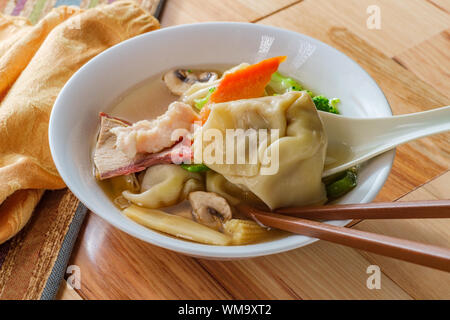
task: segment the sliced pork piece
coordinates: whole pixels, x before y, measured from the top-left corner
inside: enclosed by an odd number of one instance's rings
[[[192,159],[192,152],[190,146],[183,144],[183,141],[161,151],[156,153],[137,153],[134,157],[130,157],[116,147],[116,142],[117,136],[110,131],[114,128],[124,128],[130,126],[129,122],[109,116],[101,112],[101,126],[94,155],[94,161],[96,169],[96,177],[101,180],[142,171],[153,165],[165,163],[179,163]]]

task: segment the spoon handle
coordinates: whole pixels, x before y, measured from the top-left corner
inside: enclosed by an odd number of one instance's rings
[[[396,146],[409,141],[450,130],[450,106],[447,106],[421,112],[384,118],[382,123],[380,122],[380,131],[384,131],[379,135],[386,147],[391,149]],[[377,144],[379,142],[373,141]]]
[[[342,171],[378,155],[394,148],[399,145],[416,139],[439,133],[445,132],[450,130],[450,106],[446,106],[427,111],[390,117],[376,118],[351,118],[323,112],[319,112],[329,139],[337,139],[338,142],[343,143],[351,148],[353,153],[352,158],[342,164],[326,168],[323,174],[323,177]]]
[[[319,222],[272,213],[265,212],[249,207],[241,207],[237,208],[247,216],[264,225],[283,230],[320,239],[358,249],[430,267],[450,272],[450,249],[420,243],[373,233],[343,227],[339,227]]]
[[[320,220],[336,220],[359,219],[412,219],[435,218],[450,218],[450,200],[434,200],[430,201],[404,202],[396,202],[357,204],[329,205],[323,206],[296,207],[282,208],[275,211],[278,213],[307,219]]]

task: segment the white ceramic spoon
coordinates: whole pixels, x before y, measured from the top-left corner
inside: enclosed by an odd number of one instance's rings
[[[319,112],[329,139],[329,145],[327,157],[333,157],[337,150],[345,146],[348,151],[335,157],[337,160],[330,163],[326,163],[323,175],[325,177],[349,168],[409,141],[427,136],[444,132],[450,130],[450,106],[446,106],[428,111],[398,116],[377,118],[352,118],[325,112]]]

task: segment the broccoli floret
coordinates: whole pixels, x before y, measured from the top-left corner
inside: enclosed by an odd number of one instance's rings
[[[337,114],[339,114],[339,112],[337,108],[337,104],[340,103],[340,99],[338,98],[334,98],[330,100],[330,106],[331,110],[330,112]]]
[[[291,78],[284,76],[278,72],[274,72],[272,76],[269,84],[267,85],[276,93],[273,95],[283,94],[287,92],[296,91],[306,91],[311,97],[315,104],[317,109],[322,111],[340,114],[336,106],[340,101],[338,98],[329,100],[329,99],[321,95],[316,96],[310,91],[303,88],[298,82]]]
[[[317,109],[323,111],[338,114],[340,113],[336,107],[336,104],[340,102],[340,100],[338,99],[332,99],[331,101],[323,95],[318,95],[320,96],[314,96],[312,99]]]
[[[313,97],[313,93],[312,92],[308,90],[303,88],[301,84],[300,84],[292,78],[286,77],[279,73],[280,72],[276,72],[272,74],[271,80],[268,85],[272,90],[276,92],[274,95],[283,94],[287,92],[296,91],[305,91],[312,97]]]
[[[329,99],[321,95],[320,95],[312,98],[313,101],[317,109],[319,110],[328,112],[329,106]]]
[[[269,85],[276,93],[281,94],[292,91],[300,91],[304,90],[302,86],[297,82],[291,78],[283,76],[279,72],[275,72],[274,74],[273,72]]]

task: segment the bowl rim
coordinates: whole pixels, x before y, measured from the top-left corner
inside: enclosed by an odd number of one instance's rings
[[[74,195],[90,210],[120,230],[143,241],[180,253],[196,257],[219,259],[232,259],[249,258],[274,254],[283,252],[306,246],[319,240],[311,237],[305,241],[298,241],[295,235],[282,239],[284,240],[291,239],[283,244],[270,249],[263,245],[274,241],[238,246],[220,246],[201,244],[171,237],[148,228],[149,234],[155,233],[162,235],[165,240],[161,241],[154,238],[150,239],[142,234],[109,218],[105,212],[98,212],[91,207],[81,191],[72,184],[64,169],[64,165],[59,157],[55,139],[55,124],[63,95],[84,71],[119,48],[148,37],[152,37],[156,34],[165,33],[175,30],[202,27],[239,27],[261,29],[285,33],[294,37],[300,36],[314,44],[323,46],[344,58],[367,76],[367,80],[378,89],[382,96],[384,105],[387,106],[388,116],[392,116],[392,109],[383,91],[370,74],[355,61],[339,50],[319,40],[298,32],[273,26],[242,22],[216,22],[204,22],[167,27],[130,38],[107,49],[88,61],[73,74],[60,91],[56,99],[50,116],[49,127],[49,138],[50,150],[56,167],[61,177]],[[391,154],[387,170],[378,174],[378,180],[379,187],[366,194],[361,203],[368,203],[374,199],[385,183],[392,168],[396,149],[386,152]],[[345,226],[353,220],[327,221],[332,225]]]

